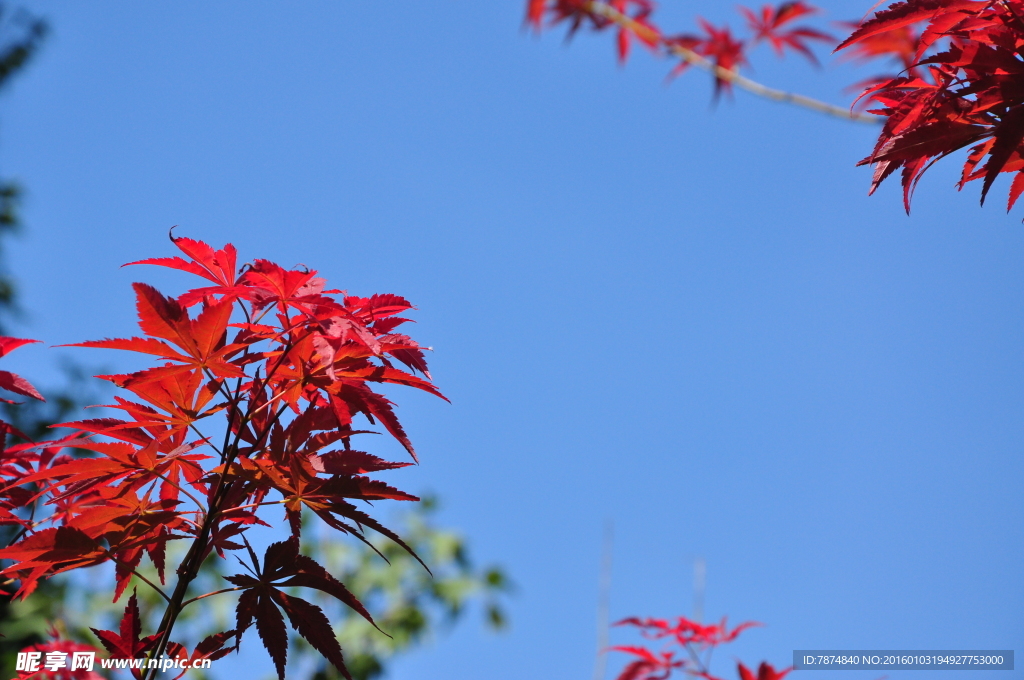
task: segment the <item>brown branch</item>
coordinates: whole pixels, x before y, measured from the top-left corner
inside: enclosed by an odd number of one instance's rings
[[[201,567],[207,556],[213,527],[223,510],[222,505],[226,501],[231,489],[237,478],[230,474],[230,467],[238,453],[238,436],[230,450],[226,450],[227,457],[210,501],[209,510],[204,519],[199,532],[190,547],[178,570],[178,580],[164,613],[160,626],[159,642],[148,658],[162,658],[170,641],[171,632],[182,609],[188,587],[197,576]],[[286,404],[271,419],[255,444],[256,449],[263,448],[273,426],[287,408]],[[155,680],[157,669],[149,668],[143,673],[142,680]],[[252,412],[248,410],[241,420],[243,425],[251,419]],[[238,412],[238,402],[233,405],[234,410]]]
[[[737,70],[724,68],[714,63],[705,57],[686,47],[666,41],[661,33],[620,12],[606,3],[598,0],[589,0],[583,4],[585,9],[592,14],[600,16],[633,33],[646,42],[656,45],[671,54],[711,74],[720,80],[732,84],[757,96],[774,101],[791,104],[850,121],[877,125],[883,122],[881,117],[858,112],[802,95],[768,87],[739,74]]]

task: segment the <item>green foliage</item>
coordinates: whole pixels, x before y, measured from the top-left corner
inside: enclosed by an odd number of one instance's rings
[[[62,587],[55,583],[44,584],[32,602],[11,602],[9,598],[0,597],[0,667],[0,677],[15,677],[15,654],[26,646],[44,641],[63,591]],[[46,33],[46,25],[44,21],[23,11],[10,12],[7,5],[0,3],[0,90],[8,85],[14,75],[20,72],[34,53],[38,50]],[[16,412],[4,403],[4,418],[32,436],[46,430],[47,426],[67,414],[74,407],[73,393],[68,391],[45,403]],[[18,207],[21,191],[16,182],[0,178],[0,240],[10,235],[19,227]],[[15,287],[5,263],[0,260],[0,319],[10,318],[15,310]],[[15,532],[15,527],[3,527],[0,531],[0,543],[7,544]],[[0,584],[0,588],[7,590],[8,584]],[[0,256],[4,253],[0,242]],[[5,324],[0,323],[0,331]]]
[[[48,638],[47,632],[57,613],[58,604],[64,589],[55,583],[48,583],[39,589],[37,596],[30,601],[20,601],[12,602],[9,597],[0,598],[0,640],[0,677],[10,678],[18,676],[15,671],[16,653],[28,646],[43,642]],[[5,535],[0,540],[7,540]]]
[[[45,21],[21,9],[15,9],[12,14],[8,5],[0,3],[0,65],[0,88],[4,87],[12,77],[22,70],[28,61],[39,49],[48,29]]]
[[[0,235],[14,231],[19,224],[17,212],[21,195],[20,187],[15,182],[0,181]],[[11,278],[4,272],[0,277],[0,310],[8,312],[13,308],[16,289]]]
[[[0,1],[0,90],[6,87],[14,76],[22,70],[29,60],[39,49],[47,33],[47,25],[45,21],[22,10],[16,10],[12,13],[7,5]],[[18,209],[22,191],[17,183],[8,179],[0,179],[0,238],[16,231],[20,224]],[[7,267],[0,260],[0,317],[10,315],[15,309],[15,288]],[[0,246],[0,257],[4,252]]]
[[[312,541],[313,557],[339,578],[369,609],[379,627],[391,637],[383,635],[351,610],[335,607],[331,617],[345,653],[354,680],[368,680],[380,675],[391,657],[430,638],[432,632],[450,627],[473,603],[483,609],[485,625],[497,631],[508,625],[501,601],[511,590],[511,584],[502,570],[496,567],[475,569],[464,541],[456,532],[435,528],[431,517],[438,507],[435,498],[425,498],[414,511],[407,512],[398,523],[398,532],[431,569],[434,575],[428,573],[404,550],[383,538],[373,541],[380,555],[360,543],[331,540]],[[332,668],[321,663],[312,680],[339,680],[341,676]],[[300,666],[316,657],[303,643],[294,650]]]
[[[484,625],[495,631],[508,625],[502,601],[513,588],[501,568],[476,569],[464,539],[453,531],[436,527],[433,521],[438,501],[427,498],[396,518],[393,524],[405,541],[431,567],[432,575],[401,547],[383,538],[372,542],[380,554],[362,543],[327,532],[310,542],[310,555],[337,577],[365,604],[384,634],[347,607],[340,606],[329,597],[310,598],[328,614],[345,654],[346,663],[354,680],[369,680],[383,675],[391,658],[422,643],[451,627],[470,610],[481,610]],[[120,618],[125,603],[112,604],[108,592],[86,588],[79,578],[69,582],[65,607],[74,616],[66,619],[70,638],[97,644],[88,627],[111,627]],[[209,634],[234,627],[234,606],[230,599],[208,598],[212,608],[186,607],[179,622],[182,640],[192,645]],[[300,639],[289,649],[290,677],[306,677],[312,680],[340,680],[342,676],[304,641]],[[150,626],[157,624],[165,602],[154,590],[135,579],[142,618]],[[219,559],[206,563],[194,584],[197,592],[212,592],[228,585],[220,576],[230,567]],[[170,544],[168,562],[173,563],[185,546]],[[156,583],[155,569],[143,565],[139,572]],[[303,527],[304,536],[316,530],[312,520]],[[206,677],[199,671],[192,671],[195,680]],[[89,621],[80,612],[90,612]]]

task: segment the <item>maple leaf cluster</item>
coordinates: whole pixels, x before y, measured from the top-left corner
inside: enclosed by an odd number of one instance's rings
[[[875,166],[869,194],[894,172],[901,169],[904,205],[909,213],[912,194],[922,176],[937,160],[969,147],[957,189],[974,180],[982,180],[981,204],[1001,172],[1013,174],[1007,205],[1008,212],[1024,190],[1024,29],[1024,0],[903,0],[877,12],[867,20],[842,24],[853,33],[837,46],[853,61],[888,60],[900,67],[897,73],[875,76],[852,86],[861,93],[853,107],[875,106],[867,111],[878,116],[884,127],[871,154],[858,164]],[[651,20],[656,8],[653,0],[526,0],[526,24],[536,30],[565,23],[571,36],[582,28],[616,33],[618,59],[625,62],[636,40],[656,53],[677,60],[673,76],[696,64],[713,73],[716,97],[735,83],[761,96],[863,121],[869,117],[805,97],[765,87],[739,75],[753,46],[767,42],[780,57],[788,49],[818,63],[809,45],[816,42],[836,44],[828,33],[797,23],[818,10],[801,0],[763,7],[758,11],[740,6],[750,38],[736,38],[727,25],[716,26],[698,16],[699,33],[666,34]]]
[[[705,625],[680,616],[674,621],[650,618],[642,619],[631,617],[614,624],[634,626],[645,639],[666,641],[667,645],[661,650],[656,652],[643,645],[616,646],[609,649],[629,654],[635,658],[624,667],[616,680],[667,680],[675,670],[707,680],[721,680],[711,674],[708,668],[711,654],[717,646],[734,641],[740,633],[751,627],[761,625],[755,622],[746,622],[730,630],[725,619],[717,624]],[[739,680],[781,680],[788,673],[789,669],[778,671],[766,662],[761,662],[756,675],[742,663],[738,663]]]
[[[1013,173],[1007,206],[1008,212],[1024,190],[1024,61],[1021,56],[1024,45],[1024,0],[910,0],[889,6],[858,27],[838,48],[868,53],[885,44],[903,43],[904,71],[899,75],[870,85],[861,96],[881,106],[871,112],[885,117],[884,127],[872,153],[859,164],[875,166],[871,192],[894,172],[901,169],[905,208],[909,213],[912,194],[922,176],[937,160],[971,146],[958,183],[959,190],[969,181],[982,179],[981,203],[1000,173]]]
[[[836,41],[832,36],[805,25],[793,25],[796,21],[817,12],[816,8],[800,0],[773,5],[764,5],[758,12],[743,6],[739,7],[751,36],[746,40],[735,37],[727,25],[717,26],[698,16],[699,33],[666,34],[651,21],[656,4],[650,0],[527,0],[526,23],[538,32],[546,26],[567,23],[570,36],[585,26],[597,31],[615,30],[617,40],[617,55],[621,64],[627,60],[633,42],[638,41],[653,51],[679,60],[671,72],[674,77],[690,66],[696,56],[704,59],[725,72],[736,72],[740,66],[748,64],[747,56],[751,48],[763,42],[768,43],[780,57],[787,50],[797,51],[813,63],[818,63],[809,43],[816,41],[834,45]],[[731,81],[720,71],[715,74],[715,94],[731,89]]]
[[[288,639],[284,619],[347,677],[341,649],[321,608],[294,595],[292,588],[313,588],[342,602],[373,623],[369,614],[346,587],[300,550],[303,510],[372,547],[364,530],[379,532],[409,550],[400,538],[358,507],[356,503],[386,499],[419,500],[367,475],[412,464],[387,461],[353,447],[357,418],[380,425],[416,459],[415,451],[388,398],[370,386],[377,384],[407,385],[444,398],[431,382],[422,348],[400,330],[412,305],[399,295],[350,296],[328,288],[315,271],[258,260],[239,269],[234,246],[217,249],[189,238],[172,238],[185,257],[154,258],[133,263],[168,267],[200,276],[205,284],[172,298],[143,283],[134,283],[140,337],[83,342],[76,346],[126,350],[155,359],[155,366],[129,374],[100,376],[123,390],[110,406],[123,416],[62,423],[74,432],[59,440],[6,447],[0,461],[0,523],[18,526],[19,534],[0,554],[7,562],[0,574],[18,585],[16,597],[29,597],[41,579],[81,567],[114,564],[116,602],[135,577],[161,594],[168,603],[160,628],[143,638],[135,596],[130,599],[119,632],[95,631],[109,652],[127,656],[216,658],[237,647],[252,622],[283,679]],[[206,596],[240,590],[235,629],[210,637],[191,653],[169,638],[179,611]],[[227,577],[231,588],[186,599],[188,588],[212,553],[239,553],[248,572]],[[290,539],[269,546],[261,562],[244,534],[256,525],[270,526],[262,511],[280,505]],[[170,594],[138,572],[143,559],[153,562],[161,585],[166,584],[168,542],[183,540],[190,544]],[[22,378],[0,371],[0,387],[41,399]],[[0,339],[0,354],[30,341]]]

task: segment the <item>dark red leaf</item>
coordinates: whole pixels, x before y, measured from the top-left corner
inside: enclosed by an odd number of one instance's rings
[[[274,601],[282,607],[287,615],[292,626],[311,646],[319,652],[339,670],[348,680],[352,680],[344,662],[340,645],[327,618],[319,607],[297,597],[289,596],[280,591],[274,591],[272,595]]]

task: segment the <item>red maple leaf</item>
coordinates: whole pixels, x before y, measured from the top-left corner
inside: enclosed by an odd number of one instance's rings
[[[626,625],[632,625],[641,629],[641,634],[650,639],[674,638],[681,645],[695,644],[704,647],[713,646],[733,641],[740,633],[748,628],[761,625],[756,622],[745,622],[730,630],[724,617],[718,624],[705,625],[683,617],[678,617],[674,623],[667,620],[650,618],[642,619],[632,617],[616,622],[615,626]]]
[[[203,242],[183,237],[175,237],[171,235],[172,242],[191,259],[187,261],[180,257],[152,258],[129,263],[124,266],[143,264],[165,266],[198,275],[224,287],[234,286],[237,268],[237,251],[233,245],[227,244],[223,249],[217,250]]]
[[[839,51],[850,45],[882,34],[918,23],[932,20],[938,15],[944,15],[964,9],[971,10],[990,3],[977,0],[911,0],[907,2],[895,2],[886,9],[876,12],[871,19],[860,24],[853,33],[841,42],[835,49]]]
[[[6,371],[0,370],[0,387],[16,394],[44,401],[46,401],[33,385],[19,375]],[[36,340],[14,338],[0,335],[0,357],[5,356],[16,349],[27,344],[40,342]],[[0,451],[6,446],[6,439],[8,434],[12,434],[28,442],[29,437],[7,422],[0,420]],[[0,402],[11,403],[18,403],[10,399],[0,398]]]
[[[111,658],[124,659],[136,659],[144,657],[156,644],[159,638],[159,633],[141,638],[142,626],[136,593],[132,594],[127,604],[117,632],[106,630],[91,629],[109,653]],[[137,669],[132,669],[133,676],[141,679],[141,672]]]
[[[347,679],[351,677],[345,665],[341,649],[327,618],[319,607],[297,597],[288,595],[279,589],[291,586],[313,588],[331,595],[354,610],[375,626],[373,619],[357,599],[320,565],[310,558],[298,552],[298,540],[293,537],[287,541],[275,543],[268,547],[261,567],[256,556],[250,551],[254,576],[243,574],[226,577],[228,581],[244,589],[236,607],[237,634],[239,642],[242,634],[255,622],[259,635],[275,664],[280,680],[284,680],[284,671],[287,655],[287,633],[280,609],[284,611],[294,629],[337,668]]]
[[[15,597],[24,599],[36,589],[39,579],[72,569],[100,564],[109,560],[109,556],[105,548],[84,532],[72,527],[63,526],[46,528],[32,533],[16,543],[0,550],[0,559],[14,560],[14,564],[2,570],[0,574],[20,579],[21,583]]]
[[[691,50],[702,56],[707,57],[715,66],[728,71],[735,71],[740,66],[747,63],[744,51],[746,42],[734,38],[728,26],[716,27],[698,16],[698,22],[704,32],[703,36],[684,34],[666,39],[667,44],[680,46]],[[731,92],[731,83],[716,73],[714,81],[714,98],[718,98],[722,91]],[[689,62],[683,59],[670,74],[675,77],[689,66]]]
[[[759,14],[746,7],[739,8],[746,18],[749,27],[754,33],[754,43],[768,41],[778,56],[782,56],[786,47],[792,49],[800,53],[813,63],[818,65],[818,60],[808,46],[807,41],[817,41],[835,44],[835,40],[832,36],[805,26],[784,29],[786,25],[802,17],[816,13],[816,9],[799,0],[795,2],[785,2],[777,6],[767,4],[763,6]]]
[[[745,666],[741,663],[738,664],[738,670],[741,680],[781,680],[793,669],[785,669],[780,671],[776,671],[773,666],[763,661],[759,666],[758,671],[756,676]]]
[[[1008,201],[1008,211],[1024,189],[1024,93],[1024,65],[1019,56],[1024,48],[1024,0],[993,3],[976,0],[911,0],[895,3],[858,27],[838,48],[852,47],[863,50],[866,42],[920,22],[925,25],[907,75],[872,84],[863,94],[882,106],[873,112],[886,118],[874,152],[860,163],[875,165],[871,191],[897,170],[901,170],[905,207],[909,213],[911,194],[924,173],[935,162],[959,150],[972,146],[963,170],[960,186],[975,179],[982,179],[982,204],[1000,173],[1014,174]],[[940,40],[948,41],[946,48],[928,57],[922,54]]]
[[[620,651],[628,653],[638,658],[627,665],[619,675],[616,680],[664,680],[669,677],[674,669],[686,667],[685,660],[675,659],[675,653],[670,651],[662,652],[657,654],[642,646],[617,646],[609,649],[613,651]]]

